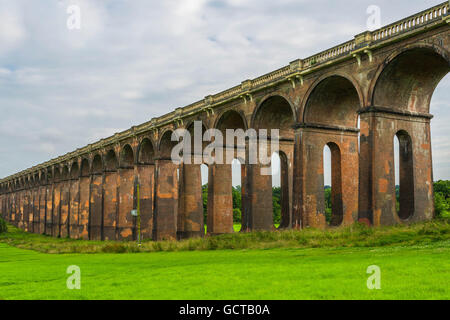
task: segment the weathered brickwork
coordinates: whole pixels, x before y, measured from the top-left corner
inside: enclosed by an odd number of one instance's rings
[[[205,130],[215,127],[223,132],[227,129],[280,129],[280,139],[282,228],[328,228],[360,222],[375,226],[411,222],[432,219],[434,215],[432,182],[433,178],[430,127],[432,120],[430,109],[431,96],[439,82],[450,70],[450,17],[447,2],[375,31],[361,33],[352,40],[305,59],[299,59],[280,69],[252,80],[246,80],[237,86],[135,127],[24,171],[0,180],[0,209],[3,218],[26,231],[54,236],[96,240],[135,240],[137,236],[137,220],[130,212],[140,204],[141,232],[144,238],[157,240],[199,237],[205,236],[201,184],[200,164],[174,164],[170,159],[172,147],[171,135],[178,127],[192,131],[194,121],[201,121]],[[260,174],[262,165],[248,164],[249,138],[245,143],[246,159],[242,159],[237,148],[235,154],[242,164],[242,232],[274,229],[272,214],[272,177]],[[233,225],[231,165],[209,165],[209,181],[207,215],[207,234],[213,235],[233,232]],[[327,223],[325,217],[323,150],[326,145],[331,149],[332,175],[332,223]],[[394,136],[400,140],[400,208],[397,213],[395,198]]]

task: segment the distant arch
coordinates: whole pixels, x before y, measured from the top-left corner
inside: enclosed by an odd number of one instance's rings
[[[115,151],[112,149],[111,149],[106,153],[105,158],[105,171],[110,171],[108,172],[115,171],[118,169],[119,165]]]
[[[92,162],[92,171],[91,169],[92,174],[101,174],[103,170],[102,158],[101,155],[97,154],[96,154],[93,159]]]
[[[155,150],[153,142],[148,138],[144,138],[141,142],[138,147],[137,156],[137,162],[140,164],[154,164],[155,162]]]
[[[71,179],[75,179],[79,178],[80,175],[78,162],[76,161],[74,161],[71,166],[70,173],[70,177]]]
[[[89,160],[85,158],[84,157],[81,161],[81,165],[80,174],[82,177],[88,177],[90,172],[90,169]]]
[[[159,150],[159,157],[163,159],[167,160],[171,159],[171,154],[173,147],[174,147],[179,143],[176,141],[172,141],[171,138],[174,131],[170,129],[166,129],[160,138],[158,152]]]
[[[134,152],[132,148],[129,144],[126,144],[122,149],[120,155],[120,167],[123,168],[133,168],[134,166],[135,161],[134,160]]]

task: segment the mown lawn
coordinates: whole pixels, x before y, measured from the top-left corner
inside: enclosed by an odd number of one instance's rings
[[[429,245],[405,247],[394,246],[375,248],[342,248],[276,249],[197,251],[114,254],[48,254],[16,248],[0,242],[0,299],[7,299],[450,299],[450,241],[440,241]],[[71,264],[81,267],[81,290],[70,290],[66,288],[66,270]],[[367,277],[366,270],[369,265],[378,265],[381,269],[381,290],[369,290],[366,285]]]

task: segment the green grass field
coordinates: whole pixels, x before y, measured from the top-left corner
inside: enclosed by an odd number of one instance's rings
[[[39,235],[28,234],[10,227],[10,232],[0,236],[0,299],[450,299],[450,244],[448,223],[427,223],[409,227],[396,227],[370,231],[363,228],[347,229],[325,232],[322,238],[316,230],[296,232],[311,242],[309,246],[303,239],[296,247],[291,239],[285,243],[280,240],[296,233],[292,231],[248,234],[219,237],[213,241],[228,243],[231,239],[246,239],[249,248],[211,250],[206,247],[185,248],[183,244],[163,244],[159,252],[118,253],[78,253],[52,254],[35,251],[40,247],[50,252],[59,246],[66,248],[86,249],[86,252],[102,252],[102,248],[111,244],[91,244],[97,251],[88,246],[85,241],[65,239],[55,239]],[[66,270],[71,264],[81,267],[81,290],[70,290],[66,288]],[[381,270],[381,290],[369,290],[365,284],[369,275],[365,272],[369,265],[378,265]],[[341,243],[346,236],[349,247],[334,246],[325,239]],[[259,248],[251,244],[262,239],[266,239],[264,244]],[[382,235],[388,240],[376,244],[375,238]],[[33,251],[20,248],[30,247],[30,243],[36,244]],[[358,237],[365,237],[366,242],[357,242]],[[267,234],[274,234],[274,239],[267,239]],[[206,242],[211,240],[199,239]]]

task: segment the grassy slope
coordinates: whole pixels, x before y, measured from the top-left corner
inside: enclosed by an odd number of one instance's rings
[[[180,252],[163,252],[124,254],[50,254],[16,248],[10,245],[50,252],[100,252],[122,248],[132,252],[135,244],[92,243],[27,234],[10,227],[11,233],[0,236],[0,298],[9,299],[252,299],[450,299],[450,253],[449,224],[442,222],[432,222],[406,227],[371,229],[357,227],[321,232],[315,230],[243,234],[176,243],[167,242],[157,245],[151,242],[144,244],[144,251],[172,250]],[[66,290],[66,268],[70,265],[80,265],[82,276],[82,290]],[[374,264],[380,266],[382,275],[382,290],[374,291],[366,289],[367,267]],[[253,248],[236,250],[208,250],[226,247]]]
[[[14,248],[0,243],[0,297],[6,299],[193,299],[401,299],[449,299],[450,241],[444,241],[425,246],[401,247],[326,249],[293,249],[197,251],[126,254],[74,254],[56,255],[46,254]],[[374,291],[366,289],[366,268],[373,263],[381,267],[381,281],[382,289]],[[66,290],[66,267],[74,264],[81,268],[82,290]]]

